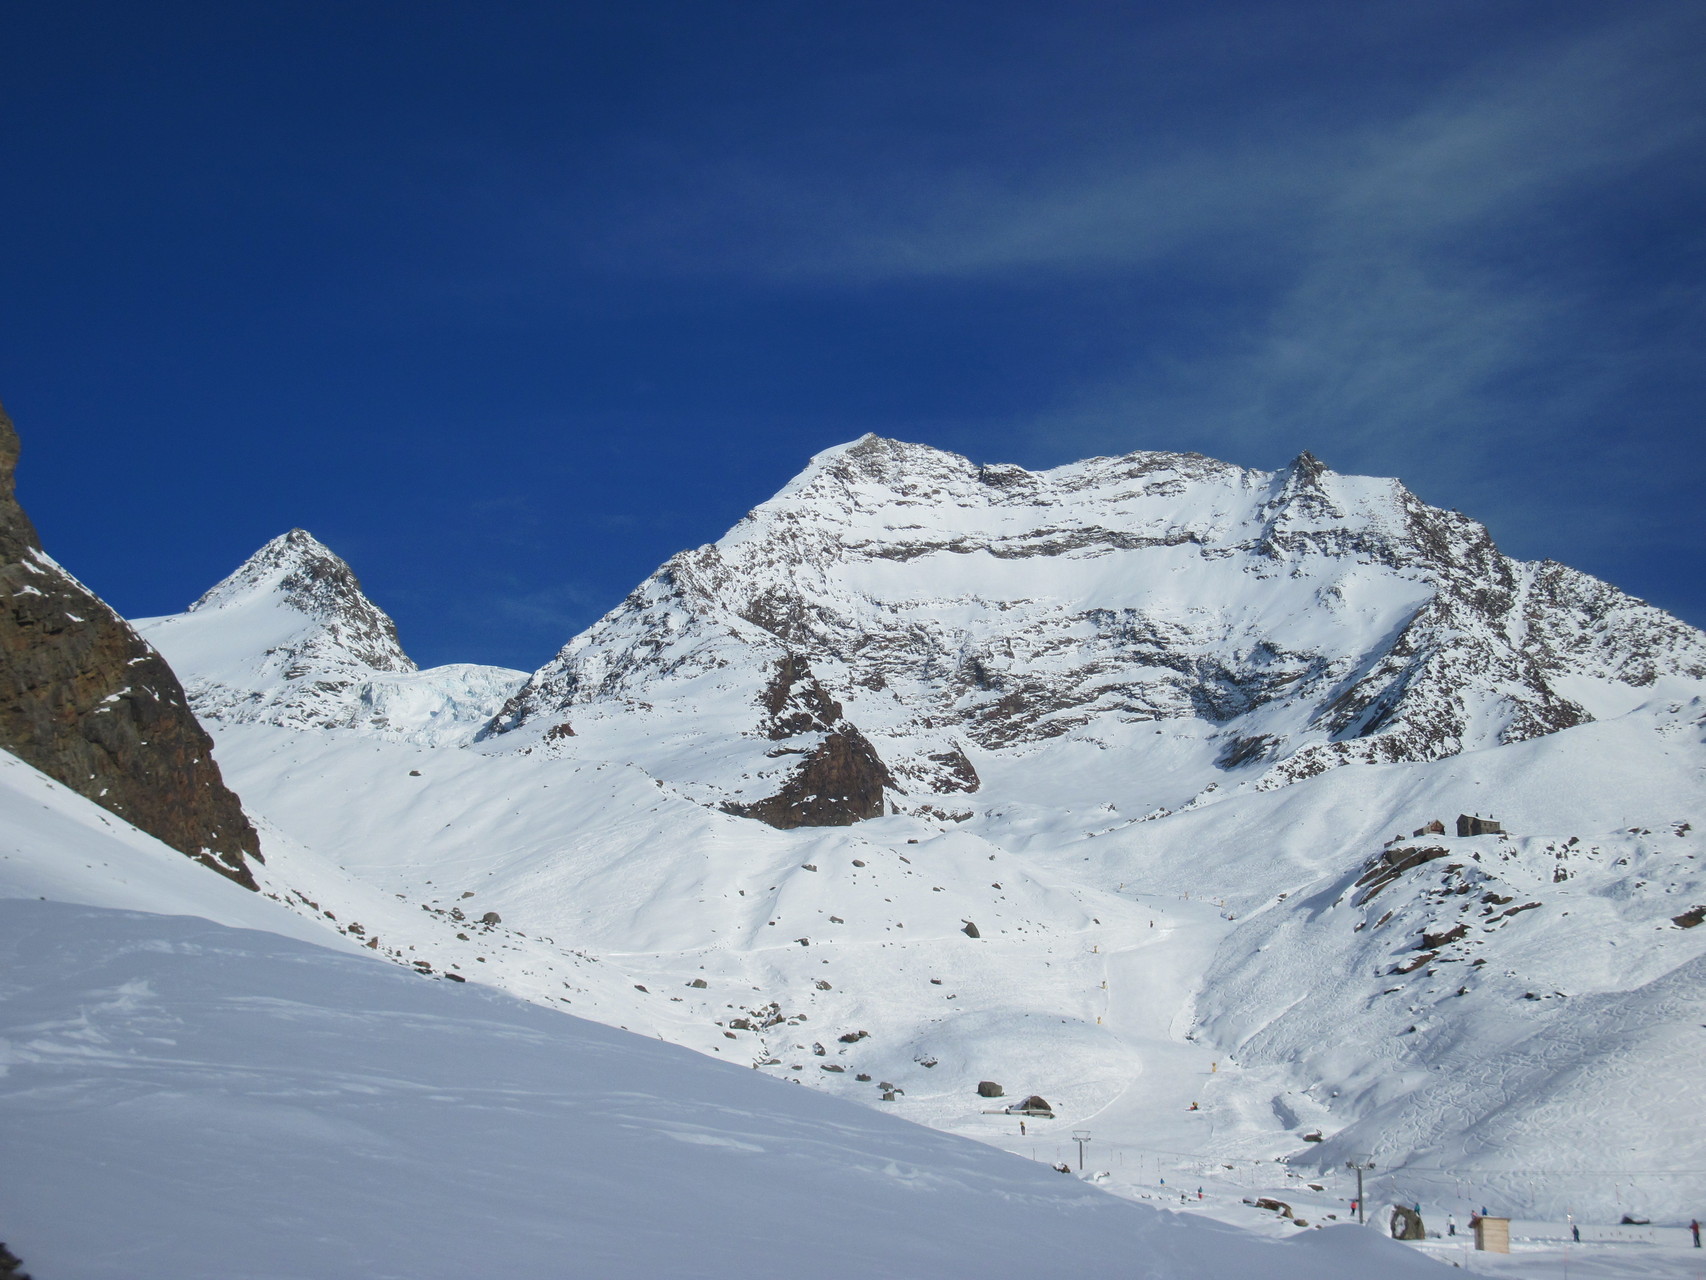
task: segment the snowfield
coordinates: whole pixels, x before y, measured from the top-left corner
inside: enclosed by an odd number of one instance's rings
[[[229,1280],[233,1277],[719,1277],[1038,1276],[1070,1254],[1082,1274],[1167,1277],[1437,1274],[1435,1267],[1364,1231],[1303,1232],[1283,1243],[1125,1202],[1047,1168],[673,1047],[531,1005],[485,987],[429,980],[366,955],[291,938],[305,922],[128,829],[20,763],[0,769],[6,852],[0,864],[0,1116],[11,1174],[0,1188],[0,1223],[34,1274],[77,1280]],[[81,904],[134,896],[154,912]]]

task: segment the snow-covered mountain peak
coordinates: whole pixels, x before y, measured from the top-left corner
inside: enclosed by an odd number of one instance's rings
[[[417,668],[402,650],[393,620],[367,598],[349,565],[310,533],[298,527],[269,541],[232,573],[191,604],[186,613],[271,606],[293,612],[319,625],[318,648],[334,645],[365,666],[379,671],[412,671]]]
[[[466,736],[484,722],[520,682],[523,673],[463,663],[422,672],[401,648],[394,621],[367,597],[349,565],[306,530],[294,529],[270,541],[181,614],[137,624],[183,676],[196,713],[206,721],[274,723],[292,728],[358,728],[390,736],[427,740]]]
[[[1137,452],[1034,471],[870,435],[816,455],[797,477],[713,544],[680,554],[534,676],[491,725],[491,735],[573,721],[583,735],[605,718],[657,717],[655,770],[712,804],[756,813],[753,791],[776,767],[754,753],[766,739],[765,694],[778,661],[798,659],[873,749],[908,803],[935,808],[988,772],[975,752],[1027,753],[1053,741],[1129,753],[1114,792],[1136,812],[1218,800],[1242,787],[1279,787],[1342,764],[1432,759],[1554,732],[1629,707],[1617,689],[1670,675],[1706,680],[1706,636],[1575,571],[1509,560],[1474,519],[1427,506],[1394,479],[1337,474],[1307,451],[1276,471],[1254,470],[1187,453]],[[661,743],[690,732],[701,768]],[[705,739],[732,732],[719,752]]]

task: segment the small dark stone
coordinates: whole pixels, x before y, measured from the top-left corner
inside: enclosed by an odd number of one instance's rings
[[[980,931],[974,922],[966,921],[962,931],[970,938],[977,939],[981,937]]]
[[[1424,932],[1419,950],[1431,950],[1458,940],[1467,935],[1469,925],[1461,923],[1451,928],[1434,933]]]
[[[686,984],[688,987],[698,989],[706,989],[708,985],[707,981],[702,978],[697,978]]]
[[[484,914],[478,923],[489,926],[501,924],[501,917],[495,910]]]
[[[447,973],[443,976],[449,981],[462,983],[467,981],[464,977],[455,973]]]
[[[980,1081],[977,1087],[978,1096],[988,1098],[997,1098],[1005,1095],[1001,1085],[992,1081]]]

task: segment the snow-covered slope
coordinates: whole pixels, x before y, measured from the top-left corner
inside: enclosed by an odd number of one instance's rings
[[[553,1277],[1036,1276],[1069,1251],[1083,1274],[1170,1277],[1428,1275],[1433,1265],[1350,1229],[1279,1242],[1126,1203],[1047,1168],[766,1079],[676,1048],[527,1005],[479,986],[424,980],[199,867],[9,756],[0,756],[0,1113],[9,1176],[0,1183],[0,1231],[35,1274],[70,1280],[255,1277]]]
[[[368,600],[348,565],[307,532],[297,529],[275,538],[178,616],[136,623],[181,673],[194,673],[187,687],[192,706],[204,723],[265,722],[299,728],[358,728],[387,736],[429,741],[463,736],[519,685],[525,673],[461,663],[421,672],[401,649],[392,619]]]
[[[0,751],[0,898],[19,898],[200,917],[233,927],[267,929],[297,938],[331,942],[323,928],[281,910],[276,904],[185,859],[181,854],[101,808],[8,753]]]
[[[263,818],[274,892],[362,925],[382,954],[499,987],[1053,1161],[1072,1154],[1060,1135],[1089,1125],[1109,1184],[1139,1198],[1200,1180],[1206,1210],[1253,1222],[1240,1200],[1279,1191],[1314,1216],[1345,1211],[1344,1158],[1374,1154],[1378,1192],[1464,1211],[1489,1198],[1514,1211],[1679,1212],[1705,1191],[1701,1125],[1627,1084],[1647,1061],[1676,1074],[1701,1018],[1687,992],[1705,934],[1671,920],[1706,900],[1693,867],[1692,831],[1706,826],[1706,756],[1694,708],[1706,689],[1706,638],[1664,614],[1568,568],[1508,561],[1470,519],[1425,507],[1393,481],[1337,476],[1306,455],[1279,473],[1253,472],[1189,455],[1137,454],[1034,473],[871,438],[826,454],[717,544],[675,558],[519,689],[425,734],[346,715],[327,733],[294,715],[312,674],[251,676],[258,713],[214,716],[220,764]],[[222,661],[244,662],[237,612],[201,609],[151,625],[150,638],[202,689],[191,622]],[[1406,863],[1371,903],[1356,882],[1418,843],[1389,838],[1461,813],[1503,818],[1511,839],[1443,840],[1448,855]],[[1049,1098],[1057,1119],[1019,1124],[975,1092],[980,1080]],[[1662,1169],[1637,1183],[1593,1174],[1574,1154],[1613,1152],[1596,1170]],[[1598,848],[1551,891],[1559,849]],[[1313,1167],[1322,1191],[1300,1192],[1293,1175]]]
[[[1702,1027],[1706,1022],[1706,929],[1695,928],[1706,902],[1700,831],[1706,780],[1706,705],[1697,699],[1658,705],[1522,743],[1463,754],[1449,761],[1352,768],[1134,827],[1096,842],[1099,863],[1152,885],[1214,897],[1232,919],[1194,1001],[1195,1035],[1223,1050],[1239,1070],[1204,1087],[1200,1102],[1225,1135],[1252,1114],[1289,1113],[1326,1140],[1291,1157],[1329,1174],[1349,1158],[1375,1157],[1389,1195],[1436,1204],[1470,1180],[1485,1198],[1561,1219],[1566,1211],[1687,1221],[1702,1189],[1706,1128],[1697,1104]],[[1453,817],[1474,810],[1499,814],[1505,833],[1457,837]],[[1424,829],[1442,818],[1445,835]]]

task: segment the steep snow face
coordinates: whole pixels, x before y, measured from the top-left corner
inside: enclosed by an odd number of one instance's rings
[[[349,728],[396,738],[430,740],[462,737],[475,730],[520,683],[524,673],[462,663],[421,672],[401,649],[393,620],[366,597],[349,565],[303,529],[295,529],[270,541],[237,570],[206,593],[183,614],[140,621],[137,625],[186,679],[193,708],[204,721],[228,723],[261,722],[299,729]]]
[[[717,543],[677,556],[530,680],[495,720],[489,734],[592,732],[607,717],[650,719],[679,780],[708,802],[750,806],[788,778],[759,722],[766,687],[778,662],[804,663],[876,748],[897,792],[937,807],[973,788],[964,751],[1029,755],[1060,740],[1133,750],[1134,772],[1152,773],[1134,736],[1145,725],[1188,723],[1194,758],[1167,785],[1121,798],[1174,808],[1230,774],[1238,786],[1279,787],[1345,763],[1433,759],[1553,732],[1629,706],[1627,694],[1668,673],[1706,680],[1706,637],[1653,608],[1560,565],[1524,565],[1502,556],[1479,523],[1423,504],[1395,481],[1336,475],[1307,453],[1278,473],[1251,471],[1190,454],[1138,453],[1036,473],[870,436],[826,453]],[[681,749],[714,737],[720,766],[688,764]]]

